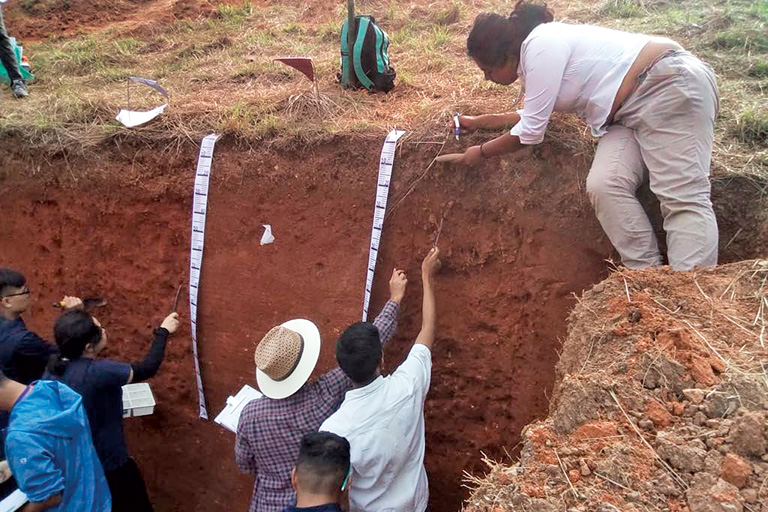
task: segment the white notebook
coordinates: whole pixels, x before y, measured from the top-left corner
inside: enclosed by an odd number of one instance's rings
[[[244,385],[242,389],[233,397],[228,397],[226,406],[214,421],[234,433],[236,433],[240,416],[245,406],[252,400],[259,398],[263,396],[260,392],[248,385]]]

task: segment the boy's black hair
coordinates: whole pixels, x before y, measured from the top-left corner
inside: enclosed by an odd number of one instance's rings
[[[375,376],[382,357],[382,348],[378,328],[371,323],[365,322],[358,322],[347,328],[337,341],[336,356],[340,367],[355,384],[364,385],[370,382]]]
[[[316,494],[333,494],[340,490],[350,468],[350,444],[345,438],[329,432],[313,432],[307,434],[302,438],[296,470],[296,475],[299,489]]]
[[[9,288],[23,288],[26,284],[26,279],[24,275],[15,270],[7,268],[0,268],[0,297],[4,297],[6,293],[9,293]]]

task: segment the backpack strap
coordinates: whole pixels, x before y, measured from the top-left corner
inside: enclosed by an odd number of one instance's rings
[[[380,74],[385,74],[389,68],[388,61],[388,57],[386,53],[385,43],[387,39],[387,35],[375,23],[373,26],[376,37],[375,50],[376,48],[377,69]]]
[[[367,77],[362,67],[361,57],[366,33],[370,23],[370,19],[367,17],[359,17],[359,26],[353,54],[353,62],[356,76],[362,85],[367,89],[372,89],[374,85],[372,81]]]
[[[342,27],[341,36],[341,49],[342,71],[342,77],[348,77],[349,60],[348,37],[348,21],[345,20]]]

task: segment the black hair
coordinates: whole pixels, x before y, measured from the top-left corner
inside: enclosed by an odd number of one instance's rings
[[[481,13],[476,18],[467,40],[467,54],[476,61],[493,68],[503,66],[509,57],[515,57],[519,59],[522,44],[534,28],[543,23],[553,22],[554,14],[545,3],[536,3],[525,0],[519,0],[510,15],[506,17],[493,13]]]
[[[26,279],[24,275],[15,270],[7,268],[0,268],[0,297],[4,296],[8,292],[7,288],[20,288],[26,285]]]
[[[352,325],[345,330],[337,341],[336,357],[340,367],[355,384],[361,385],[366,384],[374,378],[382,356],[382,348],[378,328],[371,323],[365,322],[359,322]]]
[[[0,370],[0,386],[5,384],[9,379],[8,378],[2,370]]]
[[[296,474],[300,487],[306,491],[319,494],[324,493],[332,494],[336,491],[340,491],[343,483],[349,471],[350,465],[350,444],[345,438],[329,432],[311,432],[302,437],[296,469]]]
[[[81,357],[87,345],[96,344],[102,339],[102,328],[95,323],[91,314],[81,310],[71,310],[61,314],[54,324],[54,335],[55,341],[59,348],[59,355],[53,357],[49,365],[49,370],[56,375],[61,375],[65,372],[68,362]]]

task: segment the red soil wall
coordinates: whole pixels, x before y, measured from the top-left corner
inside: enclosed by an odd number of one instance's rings
[[[521,427],[545,414],[566,317],[577,293],[604,277],[611,252],[579,186],[581,164],[544,148],[544,154],[471,171],[434,167],[386,221],[371,314],[375,314],[386,299],[386,278],[394,265],[408,270],[409,286],[396,337],[385,356],[390,369],[401,361],[420,328],[420,259],[433,241],[445,205],[451,200],[440,237],[444,263],[438,282],[439,325],[432,384],[426,407],[427,461],[433,511],[457,511],[467,491],[462,487],[462,471],[483,472],[480,451],[498,460],[515,451]],[[318,371],[334,367],[333,346],[338,333],[360,316],[380,142],[329,145],[293,153],[250,152],[220,143],[215,155],[199,313],[202,366],[209,411],[213,416],[223,408],[226,397],[247,383],[254,385],[253,348],[269,328],[294,316],[316,321],[325,340]],[[0,151],[2,229],[0,233],[0,265],[20,268],[27,276],[37,302],[26,316],[29,325],[48,338],[56,312],[47,306],[65,293],[107,296],[110,305],[97,314],[111,335],[106,357],[131,361],[140,358],[148,345],[150,331],[170,309],[177,284],[187,283],[192,184],[197,150],[192,147],[173,153],[124,145],[116,151],[86,160],[54,160],[44,165],[28,154]],[[166,363],[151,384],[158,403],[154,416],[126,420],[130,450],[140,464],[158,511],[245,511],[253,479],[238,474],[233,459],[234,435],[213,423],[198,419],[186,302],[182,308],[183,328],[170,342]],[[389,203],[392,207],[424,170],[433,155],[423,147],[405,143],[397,158]],[[275,244],[260,247],[261,223],[273,224]]]

